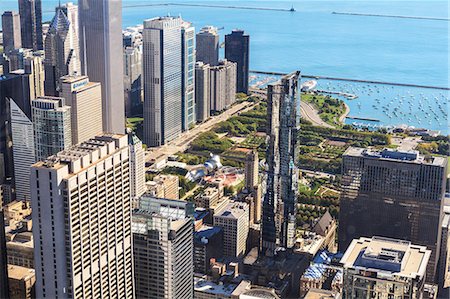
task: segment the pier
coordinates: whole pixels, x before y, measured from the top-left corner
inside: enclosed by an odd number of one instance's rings
[[[335,95],[342,96],[350,100],[355,99],[359,97],[357,95],[343,92],[336,91],[320,90],[314,90],[314,92],[325,94],[330,94]]]
[[[332,14],[341,15],[361,16],[370,17],[376,17],[395,18],[410,19],[425,20],[446,21],[450,21],[450,19],[446,18],[429,17],[417,16],[394,15],[374,14],[360,13],[346,12],[332,12]]]
[[[370,118],[362,117],[350,116],[346,116],[347,119],[361,120],[366,121],[376,122],[380,122],[380,120],[378,119]]]
[[[256,10],[272,11],[289,12],[295,12],[295,10],[292,6],[292,8],[285,9],[281,8],[259,7],[243,6],[225,5],[205,4],[197,4],[177,3],[157,3],[153,4],[142,4],[128,5],[124,5],[123,8],[141,7],[152,6],[182,6],[193,7],[214,8],[233,9]]]
[[[301,77],[304,78],[321,79],[328,80],[343,81],[354,82],[365,83],[397,86],[412,87],[419,88],[436,89],[449,91],[450,89],[449,87],[444,87],[424,85],[415,84],[401,83],[381,81],[356,79],[346,78],[333,77],[313,75],[303,75],[302,73]],[[277,76],[281,76],[286,75],[286,73],[278,72],[270,72],[250,70],[250,73],[269,75]]]

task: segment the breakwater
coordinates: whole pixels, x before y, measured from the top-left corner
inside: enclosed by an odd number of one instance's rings
[[[321,79],[330,80],[343,81],[354,82],[365,83],[376,84],[387,85],[400,86],[409,87],[424,88],[431,89],[446,90],[450,90],[450,88],[448,87],[434,86],[404,83],[369,80],[355,79],[324,76],[314,75],[303,75],[302,73],[301,77],[304,78]],[[278,72],[270,72],[262,71],[250,70],[251,73],[268,75],[281,76],[286,75],[286,73]]]
[[[244,6],[226,5],[204,4],[172,3],[160,3],[158,4],[142,4],[128,5],[124,5],[123,8],[141,7],[152,6],[180,6],[195,7],[214,8],[233,9],[256,10],[274,11],[287,12],[295,12],[295,8],[286,9],[280,8],[260,7]]]
[[[341,15],[361,16],[370,17],[380,17],[391,18],[412,19],[425,20],[446,21],[450,21],[450,19],[446,18],[429,17],[417,16],[394,15],[376,14],[360,13],[346,12],[332,12],[332,14]]]

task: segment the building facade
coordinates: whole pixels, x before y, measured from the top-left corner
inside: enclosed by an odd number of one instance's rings
[[[102,103],[101,96],[102,96],[100,83],[94,82],[90,82],[88,76],[66,76],[61,79],[61,89],[60,96],[65,99],[65,104],[71,107],[71,120],[72,142],[74,145],[89,139],[103,132],[102,119]]]
[[[35,148],[33,134],[33,124],[27,116],[13,100],[10,100],[11,124],[13,161],[14,169],[14,182],[16,198],[18,200],[30,200],[30,166],[36,162],[35,157]]]
[[[339,231],[339,247],[341,251],[345,250],[353,239],[364,236],[380,236],[408,240],[415,244],[425,246],[432,251],[427,272],[427,279],[434,282],[440,248],[441,225],[440,221],[445,189],[445,182],[447,162],[444,158],[436,157],[429,159],[414,151],[408,152],[385,149],[380,151],[357,148],[350,148],[343,154],[343,165],[342,190],[340,200]]]
[[[65,102],[64,98],[51,97],[40,97],[32,101],[32,117],[34,136],[34,140],[36,161],[43,161],[48,157],[68,148],[72,145],[71,116],[70,107],[65,105]]]
[[[124,83],[123,82],[123,61],[122,38],[122,0],[78,0],[79,18],[79,24],[81,60],[82,70],[83,75],[87,75],[92,81],[101,83],[102,114],[103,116],[103,131],[111,133],[125,133]]]
[[[133,275],[129,160],[128,137],[124,135],[101,135],[70,148],[33,165],[31,171],[33,223],[37,298],[85,298],[89,297],[100,298],[132,298],[134,294],[133,289]]]
[[[340,261],[344,268],[343,281],[343,299],[358,298],[402,298],[406,299],[423,298],[427,264],[431,253],[425,246],[414,245],[407,241],[377,237],[367,238],[361,237],[361,238],[353,240]]]
[[[231,202],[222,210],[214,215],[214,226],[222,227],[223,233],[223,255],[230,257],[242,257],[246,252],[246,247],[249,228],[249,208],[247,203],[239,202]]]
[[[45,94],[51,96],[57,96],[60,90],[60,78],[67,75],[81,75],[81,68],[79,57],[79,41],[73,24],[69,19],[62,8],[57,7],[56,13],[51,22],[45,40],[45,58],[44,62],[45,76]]]
[[[144,135],[143,142],[150,147],[155,147],[160,146],[176,138],[181,134],[182,126],[182,58],[181,27],[183,22],[181,18],[167,17],[161,17],[144,21],[143,42],[143,64],[144,86]]]
[[[236,88],[237,92],[248,94],[249,68],[249,44],[250,40],[249,35],[245,34],[243,30],[233,30],[231,34],[225,35],[225,58],[230,61],[238,63],[237,64]]]
[[[186,201],[158,199],[144,195],[140,200],[138,208],[133,212],[133,244],[136,294],[136,298],[193,298],[193,220],[188,216],[192,209]]]
[[[236,96],[236,82],[235,78],[237,69],[237,64],[233,62],[225,60],[221,60],[218,65],[210,68],[210,107],[211,111],[215,112],[219,112],[224,110],[228,108],[235,102]]]
[[[21,35],[20,18],[19,13],[12,11],[5,11],[2,15],[2,22],[3,44],[3,51],[7,54],[15,49],[18,49],[22,47]]]
[[[195,56],[195,29],[190,22],[183,21],[181,29],[181,40],[182,62],[182,131],[187,131],[195,125],[196,121],[195,96],[195,65],[196,61]]]
[[[269,84],[267,94],[268,105],[267,134],[269,138],[269,143],[267,151],[267,162],[268,166],[267,177],[267,187],[263,204],[262,237],[262,250],[272,250],[279,246],[289,248],[294,246],[296,226],[296,217],[298,186],[298,169],[295,163],[298,152],[297,148],[297,136],[300,126],[300,103],[298,85],[300,78],[300,72],[295,72],[281,78],[279,82]]]
[[[209,64],[211,66],[217,66],[219,59],[219,36],[217,28],[212,26],[206,26],[201,29],[199,33],[197,33],[196,38],[196,60],[205,64]]]
[[[145,193],[146,189],[145,182],[145,154],[141,140],[133,133],[128,134],[128,139],[130,154],[130,194],[132,198],[138,197]]]
[[[210,66],[200,61],[196,63],[195,70],[195,92],[196,122],[203,122],[207,120],[210,116],[210,70]]]
[[[43,43],[42,20],[42,7],[41,0],[19,0],[18,2],[20,18],[21,26],[21,33],[22,47],[24,48],[36,50],[43,50]]]
[[[143,51],[142,44],[140,43],[135,45],[129,46],[124,48],[124,72],[125,104],[125,108],[126,116],[129,117],[136,115],[142,114],[142,96],[143,92],[142,87],[142,59]]]

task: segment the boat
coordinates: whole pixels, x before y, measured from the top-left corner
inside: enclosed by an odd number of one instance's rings
[[[302,84],[301,85],[301,91],[305,92],[313,90],[317,85],[317,81],[315,80],[311,80],[307,81]]]
[[[294,12],[296,11],[293,5],[292,5],[289,11]]]

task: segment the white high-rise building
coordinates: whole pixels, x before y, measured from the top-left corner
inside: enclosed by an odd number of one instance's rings
[[[79,19],[78,12],[78,5],[74,5],[73,2],[69,2],[65,3],[62,3],[60,7],[64,12],[71,24],[75,31],[76,36],[80,38],[79,29],[79,22],[78,17]]]
[[[65,105],[65,101],[64,98],[52,97],[40,97],[32,101],[32,117],[34,133],[35,153],[37,161],[41,161],[52,155],[69,148],[72,144],[71,121],[71,114],[70,107]]]
[[[124,83],[123,82],[123,58],[122,25],[122,0],[78,0],[79,12],[79,23],[80,45],[82,68],[82,74],[88,76],[92,81],[101,83],[102,97],[103,131],[113,133],[125,133]]]
[[[141,141],[134,133],[130,133],[128,142],[130,151],[130,193],[132,198],[138,197],[145,193],[146,189],[145,180],[145,154],[144,149]]]
[[[16,197],[17,200],[30,200],[30,183],[29,179],[30,173],[30,166],[35,163],[35,150],[33,134],[33,124],[27,116],[13,100],[10,100],[11,133],[12,133],[13,153],[14,176]]]
[[[60,96],[66,100],[66,105],[71,106],[71,118],[72,144],[77,144],[91,138],[103,132],[102,121],[102,111],[101,88],[100,83],[90,82],[88,76],[66,76],[61,78],[61,89]]]
[[[36,298],[133,298],[133,276],[130,186],[128,137],[124,135],[102,135],[86,141],[35,164],[31,168],[31,189],[35,264],[36,276]]]
[[[200,61],[196,63],[195,72],[195,93],[196,105],[196,120],[199,122],[203,122],[207,120],[210,116],[210,66]]]
[[[195,62],[196,64],[195,55],[195,29],[190,22],[183,21],[181,29],[182,49],[182,131],[187,131],[195,125],[196,121],[195,96]]]
[[[228,108],[235,102],[236,98],[236,76],[237,64],[233,62],[225,60],[221,60],[218,65],[210,68],[210,107],[212,111],[222,111]]]
[[[160,17],[144,21],[143,40],[143,62],[144,110],[144,134],[143,141],[147,146],[154,147],[160,146],[176,138],[181,134],[182,128],[182,52],[181,27],[183,22],[181,18],[169,17]]]

